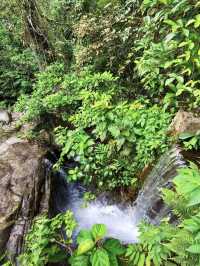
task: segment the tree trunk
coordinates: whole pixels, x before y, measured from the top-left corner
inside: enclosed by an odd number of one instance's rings
[[[19,0],[21,8],[22,8],[23,15],[23,19],[25,30],[25,41],[29,46],[33,46],[36,51],[41,55],[46,62],[52,62],[55,58],[53,49],[50,43],[48,38],[48,34],[45,29],[45,21],[43,21],[39,13],[39,11],[36,0]]]

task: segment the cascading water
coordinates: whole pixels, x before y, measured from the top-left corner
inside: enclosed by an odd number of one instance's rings
[[[134,212],[132,206],[128,206],[125,208],[119,205],[109,204],[105,198],[97,199],[86,205],[88,207],[84,207],[83,195],[86,190],[79,184],[75,183],[67,183],[66,178],[66,174],[63,170],[59,172],[59,175],[54,180],[54,185],[53,183],[54,190],[52,194],[53,202],[53,209],[54,215],[61,212],[65,212],[67,210],[72,210],[76,219],[78,223],[77,234],[80,229],[87,229],[91,228],[93,224],[102,223],[106,225],[108,230],[108,236],[119,239],[125,243],[132,243],[136,241],[138,233],[135,225],[137,221],[134,221]]]
[[[164,204],[160,196],[160,192],[161,188],[170,188],[172,185],[172,180],[176,175],[178,169],[186,166],[186,162],[182,154],[181,155],[181,150],[179,146],[174,146],[168,151],[163,155],[161,157],[158,162],[154,167],[152,171],[148,177],[147,177],[142,189],[138,196],[138,197],[135,203],[135,211],[136,209],[135,215],[137,216],[136,220],[146,219],[152,223],[156,224],[160,222],[162,218],[166,217],[170,213],[170,209]]]
[[[96,223],[102,223],[106,225],[108,230],[108,236],[118,239],[125,243],[132,243],[137,241],[138,235],[137,225],[144,217],[154,223],[158,223],[163,217],[169,213],[169,209],[163,204],[159,195],[161,188],[170,186],[171,181],[176,174],[178,168],[185,166],[185,162],[179,147],[174,147],[164,154],[160,159],[149,176],[148,176],[141,192],[136,200],[135,204],[127,206],[122,206],[119,204],[109,204],[106,199],[97,199],[88,204],[86,208],[83,207],[83,198],[84,188],[78,184],[71,184],[66,182],[66,173],[62,169],[54,179],[53,183],[52,202],[54,215],[61,212],[65,212],[68,208],[72,210],[79,225],[78,230],[91,228],[92,225]]]

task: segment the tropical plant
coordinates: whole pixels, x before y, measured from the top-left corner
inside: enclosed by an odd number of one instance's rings
[[[118,79],[108,72],[100,73],[94,73],[88,69],[78,74],[64,74],[65,71],[62,64],[55,64],[48,67],[44,72],[39,74],[32,97],[28,100],[26,95],[22,96],[16,105],[16,110],[25,111],[21,122],[35,120],[37,121],[49,116],[52,119],[56,120],[58,125],[54,131],[57,144],[62,148],[60,158],[56,166],[62,165],[66,159],[76,160],[78,163],[76,167],[68,172],[68,179],[72,181],[80,180],[87,184],[94,183],[101,189],[105,188],[111,190],[116,188],[132,186],[136,186],[137,173],[141,171],[145,166],[152,163],[155,158],[166,150],[170,141],[166,134],[167,129],[171,119],[171,116],[157,105],[152,106],[144,99],[133,101],[123,99],[123,88],[118,83]]]
[[[83,106],[80,111],[70,117],[69,120],[75,128],[74,130],[68,130],[62,127],[56,128],[56,135],[57,143],[63,146],[59,164],[63,162],[66,157],[69,159],[78,158],[79,166],[69,171],[68,180],[74,180],[82,179],[86,184],[95,183],[100,187],[104,186],[111,189],[122,186],[128,186],[132,184],[136,181],[136,173],[152,162],[157,156],[157,149],[159,146],[160,154],[166,150],[168,141],[169,141],[165,134],[171,117],[157,106],[154,106],[149,108],[137,101],[129,104],[125,102],[117,105],[113,104],[111,97],[107,94],[92,93],[85,90],[82,95]]]
[[[199,21],[199,13],[200,1],[190,1],[184,0],[180,1],[176,0],[169,1],[151,0],[144,0],[142,5],[143,15],[144,16],[141,30],[143,33],[143,38],[138,40],[137,51],[140,51],[140,55],[136,61],[137,69],[144,87],[149,94],[150,97],[155,97],[164,98],[163,102],[167,107],[170,106],[197,107],[199,103],[199,42],[198,33],[200,24]]]
[[[198,131],[194,133],[190,132],[186,132],[179,135],[179,138],[180,140],[183,144],[185,149],[188,150],[198,150],[200,146],[200,132]]]
[[[12,27],[15,25],[10,25],[10,30],[1,20],[0,25],[0,51],[1,55],[0,70],[0,103],[3,107],[3,101],[6,108],[7,105],[13,105],[21,93],[31,93],[35,75],[39,69],[38,64],[38,60],[34,52],[27,48],[23,48],[23,46],[18,36],[14,35]]]
[[[55,218],[49,219],[45,216],[38,217],[35,221],[33,225],[26,238],[25,245],[24,253],[18,257],[19,264],[23,266],[27,265],[34,266],[43,266],[50,262],[55,262],[62,261],[67,259],[67,255],[71,252],[70,244],[72,244],[72,234],[77,225],[71,212],[67,211],[66,213],[57,215]]]
[[[84,202],[82,207],[87,207],[90,202],[96,199],[96,195],[91,192],[85,192],[83,196],[83,200]]]
[[[78,247],[71,258],[69,260],[70,265],[75,266],[110,266],[114,265],[118,266],[119,264],[118,258],[124,254],[125,248],[120,244],[119,240],[110,238],[105,240],[104,239],[107,233],[106,225],[100,224],[95,224],[91,230],[81,230],[77,238]]]
[[[127,250],[126,255],[131,263],[134,263],[130,265],[156,265],[179,265],[184,266],[195,265],[199,265],[200,261],[200,242],[199,238],[200,222],[200,204],[200,172],[197,166],[191,163],[190,167],[180,169],[173,182],[175,187],[175,191],[167,189],[163,189],[163,198],[166,204],[170,205],[177,220],[177,224],[170,224],[168,217],[158,225],[150,225],[146,223],[142,223],[140,226],[140,242],[135,245],[130,245]]]

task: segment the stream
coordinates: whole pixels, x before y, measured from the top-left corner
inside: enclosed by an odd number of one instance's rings
[[[108,230],[108,237],[116,238],[120,240],[124,243],[132,243],[137,242],[138,236],[138,224],[143,218],[155,224],[159,223],[160,220],[167,215],[170,215],[170,209],[164,205],[160,196],[160,189],[164,187],[171,187],[171,182],[177,173],[177,169],[185,166],[186,164],[184,159],[178,146],[174,146],[161,157],[146,180],[142,189],[134,203],[126,205],[114,204],[109,203],[106,199],[101,197],[87,204],[87,207],[83,207],[84,202],[83,199],[83,194],[85,190],[79,183],[68,183],[66,177],[66,173],[63,169],[56,175],[53,182],[52,203],[54,215],[67,210],[72,210],[78,223],[78,226],[76,234],[82,229],[89,229],[94,223],[102,223],[106,225]]]

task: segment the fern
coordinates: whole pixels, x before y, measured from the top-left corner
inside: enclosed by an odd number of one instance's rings
[[[178,217],[177,224],[173,225],[169,224],[169,218],[162,221],[159,226],[156,226],[145,223],[140,225],[140,243],[136,245],[129,247],[127,253],[130,262],[134,265],[134,260],[135,256],[144,256],[154,263],[152,265],[174,265],[172,264],[184,266],[199,265],[200,259],[200,214],[199,201],[195,199],[200,196],[199,184],[200,180],[200,172],[196,165],[191,163],[189,167],[179,169],[178,174],[173,181],[175,190],[163,189],[162,191],[162,195],[165,202],[171,207],[174,214]]]

